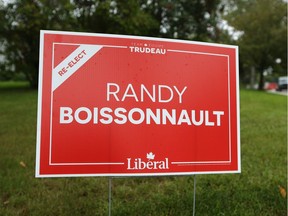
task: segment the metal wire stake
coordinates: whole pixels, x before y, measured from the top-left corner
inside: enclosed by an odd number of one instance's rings
[[[109,207],[109,216],[111,216],[112,202],[112,177],[109,177],[109,196],[108,194],[109,198],[108,196],[109,201],[109,205],[108,203]]]
[[[194,175],[194,184],[193,199],[193,216],[195,216],[196,201],[196,175]]]

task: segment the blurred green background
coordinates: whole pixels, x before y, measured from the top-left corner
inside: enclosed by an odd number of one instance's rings
[[[108,179],[103,177],[95,178],[50,178],[38,179],[34,178],[35,168],[37,95],[40,29],[148,36],[238,45],[240,58],[239,71],[241,86],[240,97],[242,174],[202,175],[197,176],[196,205],[196,215],[224,215],[231,216],[248,215],[287,216],[287,96],[246,89],[267,89],[267,85],[278,82],[278,77],[287,76],[287,1],[281,0],[129,0],[0,0],[0,215],[108,215]],[[119,178],[113,179],[112,196],[112,215],[160,215],[181,216],[192,215],[193,197],[193,176],[175,177]]]
[[[287,0],[281,0],[146,0],[26,0],[0,0],[0,80],[27,80],[32,88],[37,88],[38,78],[39,38],[40,30],[51,30],[74,31],[148,36],[170,38],[239,45],[240,59],[240,74],[241,82],[245,87],[262,89],[272,82],[277,84],[279,76],[287,76]]]

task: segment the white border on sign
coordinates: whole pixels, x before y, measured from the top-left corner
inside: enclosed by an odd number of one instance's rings
[[[238,46],[212,43],[190,41],[186,41],[174,39],[170,39],[147,37],[135,36],[123,35],[103,34],[72,32],[61,31],[41,30],[40,33],[39,63],[39,85],[38,100],[37,123],[37,135],[36,152],[35,177],[76,177],[87,176],[85,177],[94,176],[124,176],[167,176],[184,175],[207,174],[215,174],[236,173],[240,173],[241,171],[240,127],[240,110],[239,87],[239,77]],[[218,47],[229,48],[234,48],[236,56],[236,66],[235,70],[236,74],[236,103],[237,108],[236,112],[237,120],[237,155],[238,159],[237,164],[237,170],[211,171],[192,172],[160,173],[117,173],[79,174],[40,174],[40,162],[41,140],[42,109],[42,101],[43,79],[43,67],[44,45],[44,34],[59,34],[81,36],[96,36],[100,37],[133,39],[150,40],[171,42],[175,42],[189,44],[193,44]],[[228,71],[228,84],[229,92],[228,90],[229,115],[229,127],[231,121],[230,114],[230,73]],[[231,152],[231,131],[230,126],[229,128],[229,159],[228,163],[231,162],[232,157]],[[228,70],[230,70],[229,60],[229,55],[221,55],[228,57]],[[99,165],[110,164],[110,163],[98,163]],[[93,163],[86,163],[86,165],[96,165]],[[190,163],[196,163],[194,162],[189,162],[188,161],[188,165],[193,165]],[[189,51],[185,51],[177,50],[180,52],[191,52]],[[73,164],[63,164],[57,165],[71,165]],[[180,163],[187,163],[187,162],[177,162]],[[79,165],[78,163],[73,165]]]
[[[38,94],[37,121],[37,126],[36,145],[36,154],[35,173],[36,177],[39,176],[40,176],[40,157],[41,137],[42,115],[42,103],[43,79],[43,67],[44,45],[44,31],[41,31],[40,34],[40,38],[39,57],[39,66],[38,85]]]

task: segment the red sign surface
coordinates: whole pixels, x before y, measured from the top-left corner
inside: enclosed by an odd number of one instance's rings
[[[38,114],[36,169],[36,177],[79,176],[137,176],[160,175],[183,175],[213,173],[240,173],[239,99],[238,84],[238,48],[234,46],[178,40],[143,37],[50,31],[41,31],[40,52]]]

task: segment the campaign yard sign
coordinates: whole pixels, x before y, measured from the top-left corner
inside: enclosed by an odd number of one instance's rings
[[[178,40],[131,36],[53,31],[41,31],[40,48],[38,115],[36,167],[36,177],[95,176],[141,176],[206,174],[215,173],[240,173],[239,99],[238,84],[238,48],[234,46]]]

